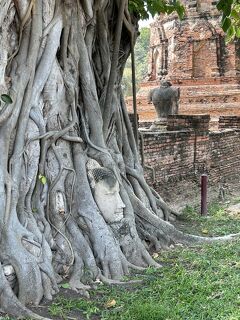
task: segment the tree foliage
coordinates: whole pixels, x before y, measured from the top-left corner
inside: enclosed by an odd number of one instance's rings
[[[165,13],[170,14],[174,12],[175,11],[177,12],[180,18],[182,18],[184,14],[184,8],[180,1],[176,0],[169,1],[163,0],[130,0],[129,3],[129,8],[130,12],[131,12],[138,15],[141,19],[145,19],[149,18],[149,13],[153,16],[156,14]]]
[[[221,13],[222,11],[222,27],[225,32],[227,37],[227,41],[231,41],[232,40],[236,37],[240,38],[240,4],[238,0],[219,0],[217,4],[217,8]]]

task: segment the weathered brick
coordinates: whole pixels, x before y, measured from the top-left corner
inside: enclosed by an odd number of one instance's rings
[[[230,179],[239,176],[240,168],[240,130],[233,130],[210,132],[205,136],[197,136],[194,140],[189,131],[173,132],[143,133],[143,148],[145,164],[150,165],[155,169],[156,180],[153,184],[152,173],[149,169],[145,169],[145,176],[147,181],[155,187],[167,181],[170,182],[190,179],[208,171],[210,183],[216,183],[223,178]],[[153,147],[150,149],[148,148],[150,143]]]

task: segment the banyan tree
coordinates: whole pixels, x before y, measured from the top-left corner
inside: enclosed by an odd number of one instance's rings
[[[157,193],[148,186],[144,179],[143,170],[122,93],[121,82],[124,66],[138,34],[138,14],[135,5],[130,12],[127,0],[0,0],[0,92],[1,96],[0,117],[0,309],[16,317],[30,317],[34,319],[42,319],[27,308],[28,304],[39,304],[43,298],[50,299],[58,290],[58,284],[64,277],[74,289],[85,295],[96,278],[108,283],[118,283],[129,270],[158,265],[150,255],[151,250],[158,250],[175,243],[187,244],[215,240],[184,234],[176,229],[170,222],[178,214],[171,210]]]

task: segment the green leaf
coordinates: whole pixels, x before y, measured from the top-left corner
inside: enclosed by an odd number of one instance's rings
[[[235,30],[236,32],[236,37],[240,38],[240,28],[238,27],[237,26]]]
[[[1,96],[1,100],[6,103],[9,104],[13,103],[12,99],[9,95],[5,94],[2,94]]]
[[[223,11],[223,17],[229,16],[231,13],[232,8],[233,0],[220,0],[217,4],[217,8],[219,11]]]
[[[185,9],[183,5],[181,5],[178,1],[178,4],[176,6],[176,10],[180,19],[183,19],[185,15]]]
[[[38,177],[40,181],[43,185],[45,185],[47,181],[47,179],[44,175],[40,174],[39,173],[39,177]]]
[[[226,4],[225,1],[226,0],[222,0],[218,1],[217,5],[216,5],[218,10],[220,11],[224,9]]]
[[[239,13],[238,13],[234,8],[231,13],[231,17],[232,17],[237,21],[239,21],[240,17]]]
[[[42,184],[45,185],[47,181],[46,177],[44,175],[41,180]]]
[[[147,1],[147,11],[150,12],[153,17],[156,13],[165,12],[167,11],[167,7],[165,1],[157,0],[159,1],[155,0],[151,0],[153,1]]]
[[[217,6],[216,4],[218,10],[224,11],[225,12],[229,10],[230,9],[231,9],[233,2],[233,0],[220,0],[219,2],[218,0]]]
[[[144,19],[148,19],[149,17],[149,16],[145,8],[145,4],[143,0],[129,0],[129,10],[131,14],[136,14],[139,18]]]
[[[68,283],[62,283],[64,284],[59,284],[59,287],[61,287],[65,289],[69,289],[70,288],[70,284]]]
[[[149,17],[149,12],[153,17],[155,14],[164,13],[171,14],[172,12],[176,11],[181,19],[182,19],[184,15],[184,8],[180,1],[178,0],[167,1],[165,0],[129,0],[129,11],[138,15],[141,19],[145,19]]]
[[[229,42],[234,39],[236,33],[235,31],[235,27],[231,25],[227,31],[226,37],[226,41]]]
[[[225,17],[222,23],[222,29],[226,32],[227,32],[231,25],[231,19],[229,17]]]
[[[166,5],[165,10],[167,14],[171,14],[172,12],[176,11],[180,19],[183,19],[185,14],[185,9],[183,5],[182,5],[180,1],[176,0],[177,1],[172,1],[170,5]]]

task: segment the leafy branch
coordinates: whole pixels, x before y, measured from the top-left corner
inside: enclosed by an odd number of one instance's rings
[[[165,1],[167,0],[130,0],[129,3],[129,11],[134,14],[135,14],[141,19],[147,19],[149,18],[149,14],[153,16],[160,13],[165,13],[170,14],[174,12],[178,12],[177,13],[181,19],[184,17],[185,11],[184,7],[179,0]]]
[[[226,33],[226,39],[228,42],[232,40],[236,37],[240,38],[240,5],[239,0],[219,0],[217,4],[217,9],[222,12],[223,16],[222,17],[222,27],[223,29]]]

